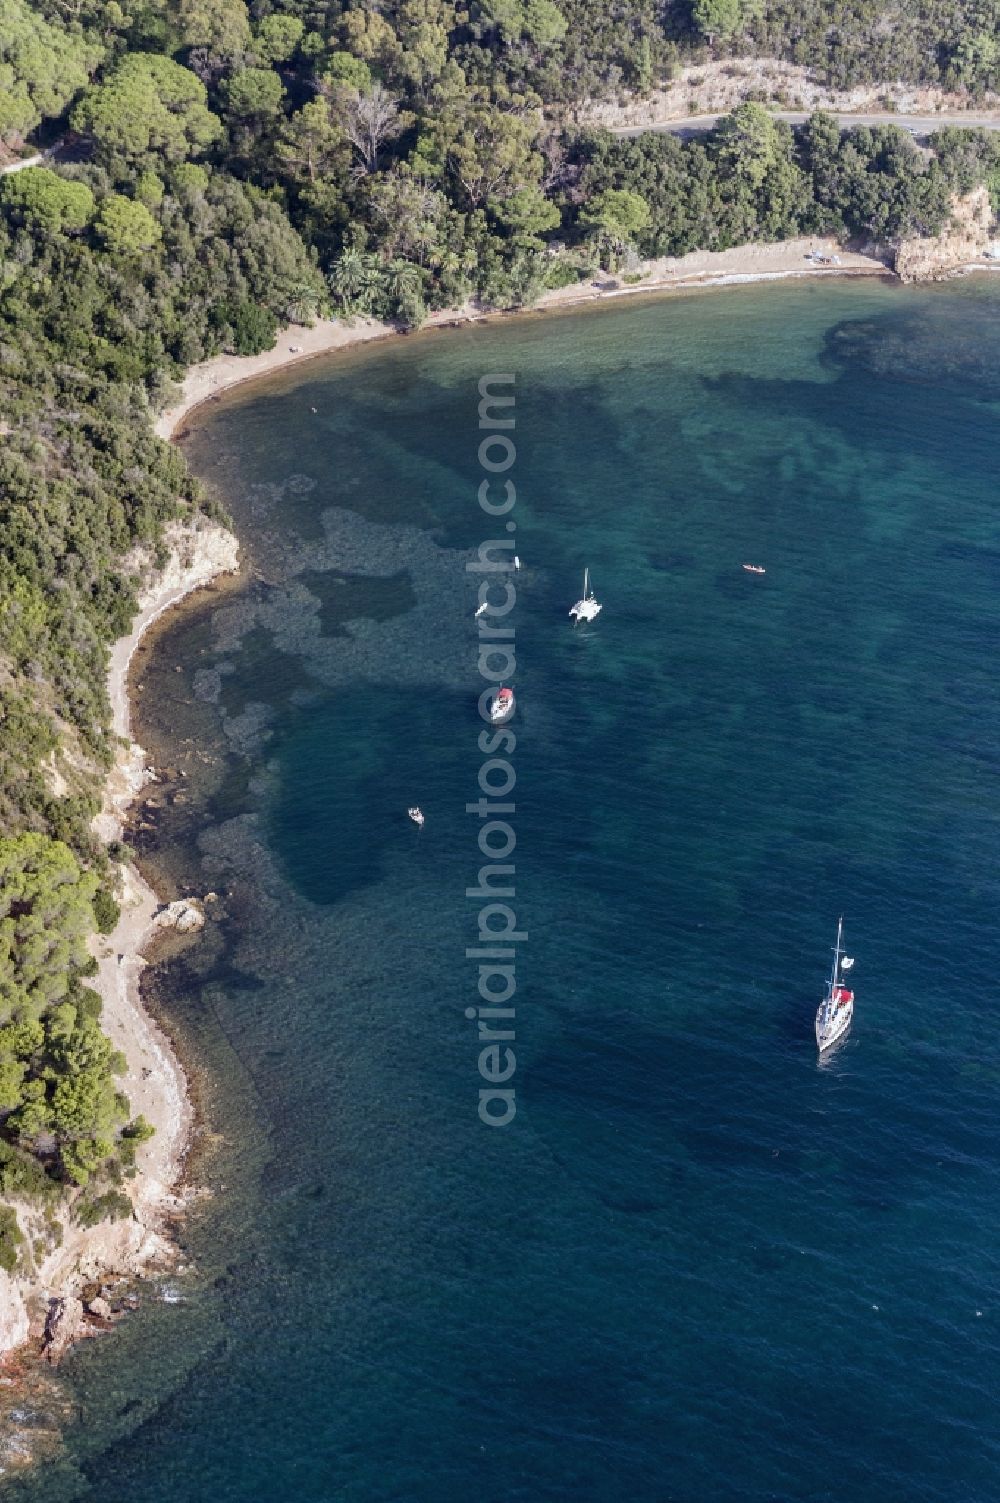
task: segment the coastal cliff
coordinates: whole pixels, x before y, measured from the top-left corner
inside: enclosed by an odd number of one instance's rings
[[[119,919],[111,934],[91,936],[90,948],[98,969],[90,982],[102,999],[101,1027],[127,1063],[119,1084],[136,1112],[155,1130],[136,1150],[136,1174],[121,1186],[131,1202],[130,1214],[84,1226],[75,1216],[77,1196],[71,1192],[58,1206],[41,1208],[16,1198],[7,1202],[15,1212],[24,1253],[16,1273],[0,1272],[0,1357],[33,1341],[54,1361],[72,1340],[107,1328],[112,1308],[105,1295],[106,1286],[172,1261],[175,1252],[164,1232],[165,1219],[184,1204],[175,1191],[193,1119],[184,1072],[168,1039],[142,1005],[139,988],[144,948],[159,928],[196,926],[176,904],[163,905],[130,863],[118,870]],[[108,689],[118,750],[105,784],[102,809],[94,821],[94,831],[105,844],[120,838],[126,809],[152,775],[143,749],[132,739],[127,685],[129,666],[138,643],[153,621],[193,592],[238,569],[238,540],[221,525],[200,517],[167,525],[163,536],[167,560],[157,569],[149,549],[136,549],[125,561],[125,570],[141,582],[138,608],[130,633],[115,643],[109,658]]]
[[[986,266],[990,264],[986,255],[992,236],[994,216],[988,190],[984,184],[963,197],[954,196],[951,206],[951,221],[938,235],[930,237],[913,237],[902,242],[896,250],[893,260],[894,269],[903,282],[913,282],[939,280],[980,265]]]

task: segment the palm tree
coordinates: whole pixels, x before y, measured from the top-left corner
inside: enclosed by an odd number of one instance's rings
[[[385,290],[387,298],[394,307],[395,316],[408,328],[419,327],[426,315],[426,307],[424,301],[424,280],[420,270],[414,263],[400,259],[392,262],[385,274]]]
[[[285,295],[284,316],[287,322],[306,325],[317,312],[323,296],[311,283],[304,280],[298,280],[290,285]]]
[[[370,315],[384,290],[384,278],[378,258],[374,255],[363,252],[354,247],[348,247],[341,254],[328,278],[332,293],[347,316]]]

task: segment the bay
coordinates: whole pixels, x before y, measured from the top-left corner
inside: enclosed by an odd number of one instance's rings
[[[128,1503],[539,1500],[992,1500],[998,1495],[998,1055],[996,590],[1000,289],[986,279],[916,291],[867,282],[743,288],[419,336],[310,365],[214,403],[186,441],[190,460],[231,511],[246,557],[244,587],[180,618],[146,653],[140,734],[162,765],[189,774],[142,852],[177,886],[220,894],[204,941],[154,977],[155,998],[197,1065],[208,1137],[197,1170],[210,1195],[182,1233],[191,1272],[175,1278],[112,1338],[77,1351],[57,1381],[78,1415],[44,1473],[12,1485],[11,1497]],[[477,505],[480,378],[514,373],[517,507],[515,884],[518,925],[515,1121],[499,1130],[479,1121],[474,962],[479,782],[475,550],[502,532]],[[849,1042],[818,1066],[811,1026],[842,911],[859,1000]],[[566,616],[587,565],[605,609],[595,625],[574,631]],[[404,816],[415,801],[428,817],[420,832]]]

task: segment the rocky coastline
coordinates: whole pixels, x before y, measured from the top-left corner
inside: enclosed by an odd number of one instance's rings
[[[194,1118],[185,1076],[173,1045],[143,1005],[139,991],[146,947],[167,927],[183,933],[201,927],[205,918],[199,903],[186,899],[163,903],[128,860],[119,870],[120,919],[112,934],[92,936],[91,947],[98,969],[90,983],[103,999],[102,1027],[128,1062],[121,1084],[135,1114],[141,1113],[156,1131],[137,1151],[136,1176],[126,1186],[132,1206],[131,1216],[83,1227],[74,1220],[72,1195],[48,1217],[30,1204],[13,1202],[26,1247],[33,1249],[28,1268],[13,1275],[0,1271],[0,1358],[6,1367],[20,1354],[33,1351],[56,1363],[73,1342],[107,1330],[132,1304],[131,1282],[139,1275],[173,1266],[177,1254],[166,1224],[185,1207],[177,1188]],[[227,529],[201,516],[169,525],[164,536],[167,561],[157,569],[150,555],[137,550],[124,566],[140,580],[139,605],[130,633],[115,643],[109,658],[108,690],[119,749],[105,784],[103,806],[94,823],[95,832],[106,844],[120,839],[129,807],[154,774],[141,747],[133,740],[128,689],[129,668],[136,648],[150,626],[172,608],[239,567],[237,540]]]

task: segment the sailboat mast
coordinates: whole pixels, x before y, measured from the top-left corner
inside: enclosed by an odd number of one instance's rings
[[[589,567],[585,568],[585,573],[583,595],[584,601],[589,597]]]
[[[834,958],[830,984],[831,994],[831,999],[834,995],[839,979],[839,964],[842,951],[842,927],[843,919],[841,914],[838,923],[838,927],[837,940],[834,952]]]

